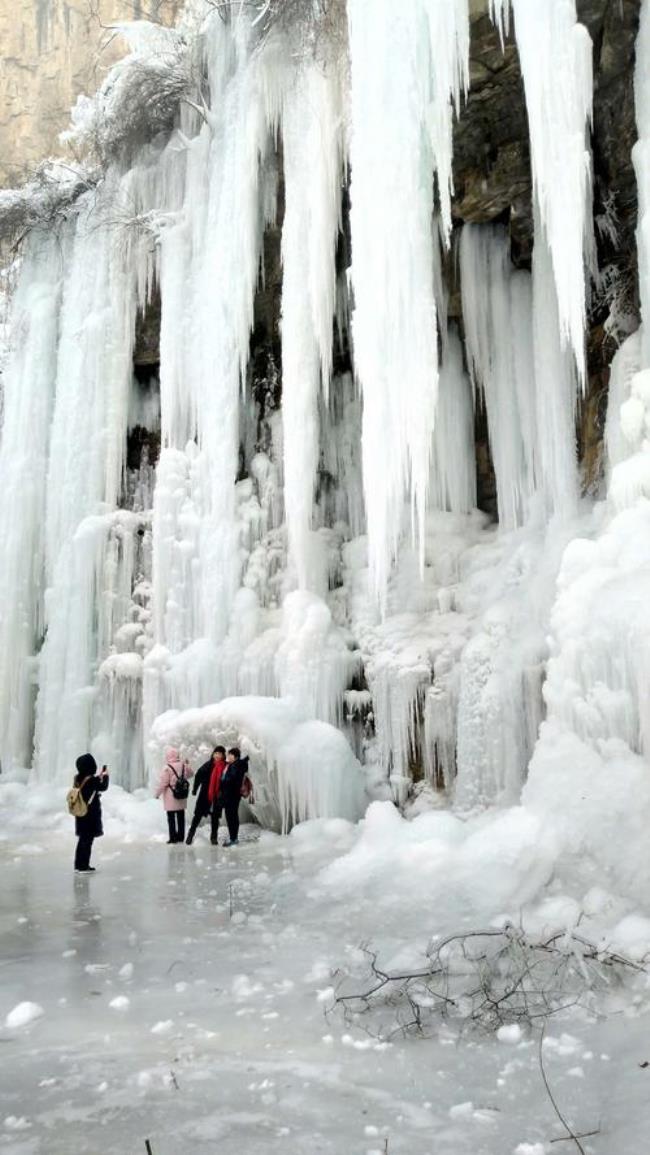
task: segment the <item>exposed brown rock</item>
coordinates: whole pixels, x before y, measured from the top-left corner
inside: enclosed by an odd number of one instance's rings
[[[0,187],[10,187],[23,182],[43,158],[63,152],[58,136],[69,124],[71,107],[80,93],[93,94],[101,83],[108,69],[125,51],[124,41],[109,27],[116,22],[145,18],[164,23],[171,23],[182,6],[182,0],[0,0],[0,44],[2,48],[2,66],[0,70]]]

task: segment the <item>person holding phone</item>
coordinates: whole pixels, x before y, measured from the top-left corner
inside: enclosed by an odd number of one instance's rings
[[[85,873],[94,872],[95,868],[90,865],[90,860],[94,839],[103,835],[102,812],[100,794],[106,791],[109,785],[108,767],[104,764],[98,774],[95,758],[90,754],[85,754],[76,759],[76,774],[73,785],[79,789],[88,809],[83,817],[75,817],[75,824],[77,839],[74,867],[77,873]]]

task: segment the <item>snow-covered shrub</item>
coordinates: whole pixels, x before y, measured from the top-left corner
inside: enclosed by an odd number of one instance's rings
[[[56,223],[66,218],[81,195],[96,185],[100,175],[98,170],[83,167],[71,166],[56,160],[47,160],[40,165],[30,180],[19,188],[0,190],[0,246],[15,246],[32,229],[50,230]]]
[[[196,98],[199,82],[195,36],[172,28],[166,28],[143,21],[116,25],[116,30],[126,39],[131,51],[113,67],[95,96],[80,95],[71,113],[71,128],[62,134],[62,140],[83,156],[91,156],[103,166],[116,159],[128,161],[138,149],[161,133],[170,133],[182,100]]]

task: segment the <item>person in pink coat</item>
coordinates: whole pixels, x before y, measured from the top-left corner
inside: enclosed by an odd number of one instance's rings
[[[191,767],[181,759],[178,750],[169,747],[165,753],[166,764],[160,774],[155,796],[161,798],[167,815],[169,833],[168,844],[184,842],[185,830],[185,813],[189,791],[189,780],[193,774]]]

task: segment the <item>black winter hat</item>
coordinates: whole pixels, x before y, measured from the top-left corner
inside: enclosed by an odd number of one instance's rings
[[[86,753],[77,758],[75,763],[77,772],[80,777],[86,777],[94,775],[97,769],[97,764],[92,754]]]

